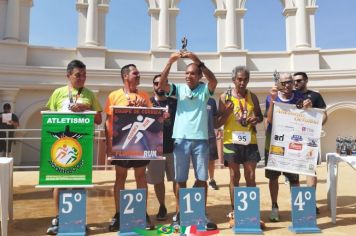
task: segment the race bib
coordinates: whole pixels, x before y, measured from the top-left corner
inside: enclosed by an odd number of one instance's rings
[[[247,145],[251,142],[251,132],[247,131],[233,131],[232,134],[232,141],[234,144]]]

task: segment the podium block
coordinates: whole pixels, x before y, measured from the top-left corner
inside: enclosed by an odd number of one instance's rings
[[[289,230],[296,233],[320,233],[321,231],[316,224],[316,211],[315,188],[311,187],[292,187],[291,191],[292,195],[291,201],[292,207],[292,226],[289,227]]]

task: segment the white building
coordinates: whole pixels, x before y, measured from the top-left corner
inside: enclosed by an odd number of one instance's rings
[[[29,129],[40,128],[41,123],[40,109],[44,106],[53,90],[66,83],[65,74],[66,65],[73,59],[80,59],[87,65],[88,75],[87,86],[95,91],[103,105],[109,92],[122,85],[119,73],[121,66],[130,63],[136,64],[141,72],[141,88],[152,91],[151,78],[162,70],[170,54],[176,50],[176,18],[179,13],[179,0],[146,0],[151,21],[151,50],[139,52],[111,50],[105,47],[105,19],[110,6],[110,0],[77,0],[76,8],[78,13],[78,40],[76,48],[61,48],[29,45],[29,23],[31,7],[35,7],[32,0],[0,0],[0,104],[7,102],[12,104],[14,112],[19,116],[21,128]],[[316,0],[281,0],[284,10],[286,33],[286,50],[282,52],[250,52],[244,48],[244,18],[246,0],[213,0],[216,7],[215,14],[217,22],[217,51],[210,53],[198,53],[201,59],[215,74],[219,82],[216,96],[224,91],[232,84],[230,75],[233,67],[237,65],[244,65],[251,70],[251,79],[248,87],[259,96],[262,108],[266,96],[273,82],[271,78],[274,70],[286,72],[306,71],[309,76],[309,88],[321,92],[327,104],[328,122],[323,128],[327,135],[322,140],[322,154],[335,151],[335,139],[337,135],[347,136],[356,135],[356,49],[322,50],[315,45],[315,24],[314,15],[317,9]],[[15,145],[15,164],[27,165],[39,163],[39,140],[23,140]],[[169,81],[176,82],[181,81],[187,61],[181,59],[172,70]],[[19,136],[29,137],[38,136],[30,132],[19,132]],[[264,136],[262,125],[259,129],[259,136]],[[263,150],[263,138],[261,138],[259,147]]]

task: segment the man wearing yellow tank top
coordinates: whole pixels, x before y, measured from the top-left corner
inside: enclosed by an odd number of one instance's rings
[[[233,89],[229,89],[220,96],[218,117],[217,122],[218,127],[224,125],[224,164],[229,167],[230,175],[230,197],[232,209],[234,209],[234,187],[239,186],[240,176],[240,164],[242,164],[244,168],[244,175],[247,187],[256,187],[255,176],[256,163],[261,160],[257,145],[256,130],[256,125],[263,121],[263,116],[259,105],[259,101],[256,95],[247,89],[250,73],[245,67],[239,66],[233,69],[232,74],[232,80],[235,87]]]

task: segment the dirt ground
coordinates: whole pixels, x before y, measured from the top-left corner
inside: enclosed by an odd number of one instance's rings
[[[52,194],[49,189],[39,189],[34,187],[38,182],[38,171],[15,171],[14,176],[14,220],[9,223],[9,236],[35,235],[33,236],[44,235],[51,219],[54,215],[54,206],[51,198]],[[327,204],[326,164],[324,163],[317,168],[319,177],[316,200],[321,213],[317,218],[317,223],[323,235],[356,235],[356,186],[355,181],[356,171],[346,164],[340,163],[339,168],[337,219],[336,225],[331,222],[330,214]],[[113,187],[115,172],[109,169],[108,171],[94,171],[93,175],[95,187],[88,190],[87,196],[87,221],[89,228],[89,235],[117,235],[117,233],[109,233],[107,229],[110,219],[114,215]],[[267,180],[264,176],[264,168],[258,168],[256,175],[257,185],[260,189],[261,201],[261,219],[267,224],[263,235],[295,235],[287,229],[291,225],[290,198],[289,186],[284,184],[284,177],[280,178],[279,206],[281,217],[281,221],[277,223],[268,222],[268,217],[271,206]],[[218,224],[220,235],[233,235],[232,230],[228,227],[226,215],[230,210],[228,185],[229,177],[228,169],[216,169],[215,178],[220,188],[219,190],[209,190],[207,212],[211,219]],[[166,203],[170,219],[162,223],[169,224],[175,208],[175,203],[172,191],[171,183],[166,183],[167,192]],[[158,210],[158,206],[152,186],[149,186],[148,212],[153,220]],[[134,188],[135,184],[132,171],[128,175],[127,188]],[[305,186],[305,177],[301,176],[301,183]],[[190,187],[193,183],[193,178],[187,183]],[[240,182],[244,185],[244,179]],[[193,177],[192,171],[189,176]]]

